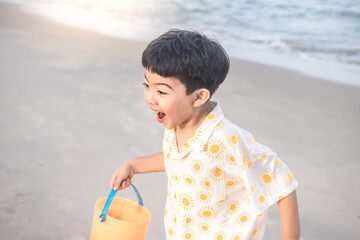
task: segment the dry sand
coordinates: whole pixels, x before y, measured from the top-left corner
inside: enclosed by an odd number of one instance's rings
[[[0,3],[0,227],[1,239],[89,239],[95,200],[108,195],[110,176],[119,165],[130,157],[152,153],[161,150],[161,145],[163,130],[142,99],[143,70],[140,61],[141,53],[147,43],[124,40],[58,24],[40,16],[28,14],[11,5]],[[360,239],[359,225],[360,217],[359,187],[360,171],[358,158],[360,111],[360,88],[316,79],[289,70],[233,59],[229,76],[216,95],[227,117],[241,127],[253,133],[256,139],[276,151],[292,170],[299,182],[298,193],[302,232],[302,239]],[[160,240],[165,238],[162,218],[166,195],[166,177],[164,172],[135,176],[134,182],[142,193],[146,207],[153,213],[146,240]],[[270,218],[265,239],[280,239],[280,223],[276,205],[270,209]],[[120,192],[120,196],[136,199],[131,189]]]

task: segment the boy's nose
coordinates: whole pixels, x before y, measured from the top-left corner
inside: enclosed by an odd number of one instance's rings
[[[147,92],[149,93],[145,93],[144,96],[144,98],[147,103],[147,104],[152,105],[154,105],[155,101],[151,93]]]
[[[145,101],[150,105],[154,105],[154,102],[150,100],[149,101]]]

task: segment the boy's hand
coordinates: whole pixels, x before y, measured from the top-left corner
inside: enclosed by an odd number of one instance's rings
[[[126,162],[117,169],[112,176],[110,186],[110,188],[116,190],[120,190],[128,187],[131,185],[131,181],[134,175],[134,171],[130,163],[128,162]],[[121,184],[121,188],[119,188],[120,186]]]
[[[133,158],[129,160],[123,164],[116,170],[112,176],[110,184],[110,189],[120,190],[129,187],[131,184],[132,179],[135,174],[154,172],[161,172],[165,171],[163,152],[160,152],[155,154],[142,157]],[[121,184],[121,188],[119,188]]]

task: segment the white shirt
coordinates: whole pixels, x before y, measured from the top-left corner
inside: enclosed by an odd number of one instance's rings
[[[168,177],[168,194],[164,217],[167,239],[223,240],[228,239],[234,240],[247,239],[262,239],[266,224],[265,218],[267,208],[292,192],[296,188],[297,183],[287,166],[267,147],[256,142],[250,133],[236,126],[225,118],[218,104],[187,142],[182,145],[180,154],[177,148],[175,130],[165,130],[163,145],[165,167]]]

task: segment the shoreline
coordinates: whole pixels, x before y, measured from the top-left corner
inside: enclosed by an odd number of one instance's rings
[[[308,59],[288,53],[280,53],[270,49],[262,49],[264,50],[228,45],[223,45],[231,58],[240,60],[263,64],[295,71],[308,76],[328,81],[336,82],[352,86],[360,87],[360,67],[351,66],[341,63],[316,61]],[[17,5],[24,11],[34,14],[46,17],[50,21],[85,30],[89,30],[112,37],[143,42],[148,42],[168,29],[157,29],[136,23],[123,21],[116,19],[102,19],[98,16],[92,15],[86,12],[77,12],[73,9],[68,9],[74,12],[68,13],[72,17],[62,18],[58,14],[54,16],[31,6],[24,3]],[[115,21],[119,28],[125,30],[113,32],[111,29],[113,28],[111,21]],[[106,26],[95,24],[96,21],[100,21]],[[89,22],[94,22],[90,26]],[[48,8],[49,11],[54,9]]]
[[[5,239],[50,239],[55,238],[75,240],[89,239],[95,201],[109,194],[108,184],[113,171],[124,161],[132,157],[152,153],[161,149],[163,130],[143,100],[141,53],[148,43],[111,37],[93,31],[72,27],[54,22],[45,17],[24,12],[15,5],[0,3],[0,103],[0,187],[3,191],[0,197],[0,229]],[[358,221],[359,204],[348,204],[358,202],[359,191],[356,184],[360,181],[357,149],[360,143],[359,135],[360,109],[360,89],[356,87],[311,77],[292,70],[231,58],[230,73],[214,97],[218,99],[228,119],[252,133],[257,141],[272,148],[290,168],[299,183],[297,190],[303,239],[360,239],[360,234],[355,227]],[[133,181],[142,194],[145,206],[151,211],[152,217],[146,240],[165,239],[163,223],[163,213],[166,197],[167,179],[164,173],[137,175]],[[269,212],[270,220],[264,238],[271,240],[279,239],[281,232],[277,207],[273,206]],[[134,200],[135,196],[131,189],[122,191],[118,196]]]
[[[252,49],[250,50],[245,48],[237,50],[232,47],[233,55],[238,55],[232,58],[235,59],[262,64],[294,71],[300,73],[304,75],[325,81],[333,82],[347,85],[349,86],[360,87],[360,69],[351,69],[350,70],[351,66],[347,66],[335,63],[315,62],[315,61],[306,60],[302,58],[289,55],[283,54],[267,51],[256,50]]]

